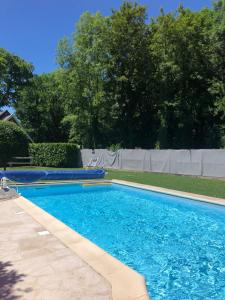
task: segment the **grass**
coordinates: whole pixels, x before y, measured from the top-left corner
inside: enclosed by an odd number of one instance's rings
[[[158,173],[136,172],[132,171],[116,170],[107,170],[108,174],[106,175],[106,179],[116,179],[129,181],[139,183],[161,187],[171,189],[187,192],[209,196],[223,198],[225,199],[225,181],[218,179],[202,178],[190,176],[185,176],[166,174]],[[38,167],[18,167],[16,168],[7,168],[7,170],[18,169],[56,169],[58,168]]]
[[[225,198],[225,181],[218,179],[203,178],[188,176],[184,176],[167,174],[157,173],[138,172],[115,170],[109,170],[108,172],[107,179],[116,179],[129,181],[139,183],[161,187],[171,189],[187,192],[199,194],[216,197]]]

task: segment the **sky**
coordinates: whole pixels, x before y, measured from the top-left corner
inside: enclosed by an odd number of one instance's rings
[[[55,62],[57,43],[62,37],[69,36],[74,32],[76,23],[83,12],[88,11],[92,13],[99,11],[105,16],[110,15],[112,9],[118,9],[123,0],[0,0],[0,46],[32,63],[35,68],[35,73],[39,74],[52,71],[58,67]],[[211,0],[136,0],[136,2],[147,6],[148,17],[157,16],[162,6],[166,12],[176,9],[180,3],[193,10],[198,10],[202,8],[211,6]]]

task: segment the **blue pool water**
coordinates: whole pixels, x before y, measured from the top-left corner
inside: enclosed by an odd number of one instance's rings
[[[153,300],[165,299],[172,300],[213,300],[225,300],[225,208],[171,196],[118,185],[84,187],[78,184],[74,185],[62,185],[34,187],[20,187],[19,192],[28,199],[95,243],[132,268],[145,276],[149,293]]]

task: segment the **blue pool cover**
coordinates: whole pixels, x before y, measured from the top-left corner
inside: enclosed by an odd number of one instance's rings
[[[104,170],[18,170],[16,171],[0,171],[0,178],[5,177],[12,181],[24,183],[29,183],[34,182],[40,180],[64,180],[85,179],[97,179],[104,178],[105,172]]]

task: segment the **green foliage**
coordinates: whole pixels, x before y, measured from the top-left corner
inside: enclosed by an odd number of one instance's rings
[[[107,18],[98,13],[93,15],[87,12],[82,15],[71,38],[63,38],[58,45],[57,58],[60,68],[57,72],[35,77],[27,87],[20,91],[16,107],[19,117],[28,131],[35,141],[67,141],[79,144],[81,147],[100,148],[118,144],[125,148],[195,148],[218,148],[224,145],[225,125],[225,0],[214,1],[214,8],[194,12],[181,6],[174,12],[165,13],[162,8],[160,16],[147,22],[146,7],[125,1],[118,10],[113,11]]]
[[[159,79],[159,95],[162,105],[160,109],[161,129],[159,140],[162,147],[177,148],[200,148],[216,146],[216,142],[217,136],[211,133],[216,131],[217,124],[213,114],[214,106],[214,98],[210,92],[211,81],[214,75],[212,71],[213,67],[211,60],[212,49],[210,35],[213,25],[213,16],[212,11],[206,10],[196,13],[180,8],[176,15],[170,14],[160,16],[152,26],[153,34],[153,40],[150,48],[158,64],[157,75]],[[162,135],[162,128],[166,128],[165,129]]]
[[[62,68],[66,68],[69,67],[70,63],[71,63],[70,58],[71,57],[72,59],[72,46],[67,38],[65,37],[66,38],[61,39],[58,44],[57,51],[57,62]]]
[[[68,117],[62,123],[70,125],[69,134],[76,142],[84,147],[97,147],[104,143],[107,134],[108,124],[111,120],[109,103],[106,98],[104,89],[105,83],[103,79],[106,75],[106,68],[109,57],[105,50],[107,45],[106,40],[109,34],[108,19],[99,14],[92,15],[89,13],[84,13],[77,25],[77,29],[73,36],[72,54],[69,44],[63,39],[60,43],[58,49],[58,60],[62,65],[66,65],[66,77],[64,83],[66,87],[65,96],[67,100],[65,104],[65,110]],[[69,46],[66,51],[66,44]],[[67,56],[65,55],[71,53]]]
[[[24,127],[35,142],[62,142],[66,141],[65,134],[61,127],[61,122],[64,116],[64,101],[62,81],[63,72],[58,71],[50,74],[45,74],[38,76],[34,76],[29,85],[20,92],[18,102],[15,106],[18,118],[22,121]]]
[[[146,130],[146,128],[155,128],[154,117],[157,108],[153,104],[153,86],[151,80],[152,75],[151,71],[152,63],[148,50],[149,36],[149,30],[145,23],[146,19],[145,7],[124,3],[119,11],[114,11],[111,17],[107,18],[98,13],[94,15],[87,13],[82,15],[73,38],[72,53],[68,42],[64,39],[60,42],[58,50],[58,60],[61,66],[66,65],[67,88],[66,95],[67,102],[66,109],[69,118],[65,118],[64,123],[70,124],[70,135],[76,136],[76,141],[84,147],[105,147],[112,143],[116,144],[123,140],[123,145],[130,147],[137,145],[150,146],[153,142],[154,136],[153,131]],[[70,53],[67,58],[65,53]]]
[[[61,125],[65,133],[67,133],[67,139],[69,143],[76,143],[78,144],[82,139],[82,135],[81,137],[82,132],[81,128],[80,121],[77,116],[78,115],[69,115],[65,116],[61,123]]]
[[[107,149],[114,152],[115,152],[122,148],[120,143],[116,144],[109,145],[111,146]]]
[[[32,76],[33,66],[17,56],[12,54],[4,49],[0,47],[0,107],[5,105],[9,105],[17,101],[18,92],[25,86],[29,83],[29,80]]]
[[[224,143],[225,129],[225,1],[216,1],[214,5],[215,5],[214,21],[215,26],[213,27],[212,34],[211,43],[213,47],[213,52],[212,59],[214,75],[210,89],[210,92],[213,96],[215,100],[215,106],[214,113],[216,118],[219,118],[220,124],[222,124],[221,129],[219,134],[222,136],[222,140],[221,145],[225,147]]]
[[[22,129],[17,125],[11,122],[4,121],[0,121],[0,166],[5,168],[8,162],[10,161],[12,157],[17,156],[26,156],[28,153],[28,140],[26,135]]]
[[[33,164],[37,166],[60,167],[78,167],[79,161],[79,153],[78,148],[76,144],[64,143],[34,143],[29,145],[29,152],[33,159]]]
[[[157,116],[157,112],[158,106],[155,91],[155,87],[153,78],[155,66],[149,48],[149,43],[151,39],[151,33],[146,23],[146,7],[134,4],[125,1],[118,11],[114,11],[111,17],[111,32],[110,36],[109,49],[111,57],[109,68],[109,82],[108,87],[112,94],[110,101],[115,101],[116,112],[117,116],[114,129],[116,137],[115,143],[122,141],[123,146],[130,148],[139,147],[153,147],[156,136]]]

